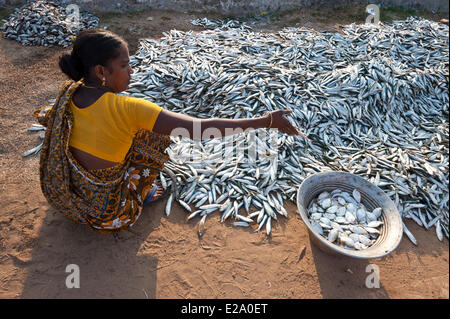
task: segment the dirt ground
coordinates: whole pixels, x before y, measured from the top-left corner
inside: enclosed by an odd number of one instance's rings
[[[302,222],[293,203],[287,206],[288,218],[281,218],[274,224],[271,237],[250,229],[232,227],[232,222],[220,223],[218,214],[206,220],[206,232],[202,238],[197,237],[197,219],[187,222],[184,210],[175,203],[169,218],[164,215],[165,200],[146,208],[131,232],[122,232],[117,240],[111,235],[102,235],[68,220],[49,206],[40,189],[38,169],[39,156],[23,158],[23,153],[39,143],[38,134],[26,132],[35,121],[31,112],[56,96],[58,88],[65,77],[57,68],[58,57],[66,50],[59,48],[27,47],[0,37],[0,198],[0,298],[297,298],[444,298],[449,299],[449,244],[446,238],[440,243],[433,229],[428,231],[407,220],[407,226],[417,238],[419,245],[415,247],[405,236],[396,251],[384,258],[364,261],[332,256],[323,252],[310,242],[306,227]],[[209,15],[149,10],[138,15],[100,15],[102,28],[105,24],[130,42],[130,56],[135,52],[139,38],[148,37],[159,38],[164,31],[172,29],[201,31],[202,28],[191,25],[190,19]],[[301,25],[321,30],[332,29],[335,23],[350,23],[354,17],[322,21],[312,13],[303,11],[283,16],[283,20],[260,30],[276,30],[284,26]],[[80,289],[66,288],[66,267],[70,264],[77,264],[80,270]],[[366,288],[366,279],[373,273],[367,269],[368,264],[379,266],[380,288]]]

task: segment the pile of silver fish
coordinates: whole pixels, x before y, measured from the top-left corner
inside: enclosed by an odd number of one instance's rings
[[[147,99],[171,111],[199,118],[255,118],[269,111],[288,108],[294,111],[286,117],[311,139],[284,135],[275,130],[262,129],[199,141],[184,137],[173,137],[174,144],[167,150],[171,158],[159,176],[164,187],[170,187],[172,191],[166,206],[167,215],[175,201],[187,210],[188,219],[199,218],[199,233],[203,232],[207,217],[219,212],[221,221],[234,220],[234,226],[256,228],[270,234],[274,220],[288,216],[284,207],[287,201],[296,202],[296,193],[304,179],[315,173],[329,171],[344,171],[358,175],[380,187],[395,203],[403,219],[411,219],[428,229],[434,228],[439,240],[448,237],[449,201],[448,183],[449,133],[448,115],[449,37],[448,26],[422,19],[410,18],[388,24],[346,25],[337,32],[321,32],[304,28],[286,28],[276,33],[253,32],[251,27],[241,24],[222,26],[196,33],[171,30],[158,40],[144,39],[130,61],[134,71],[129,89],[121,94]],[[404,233],[417,245],[415,237],[404,224]],[[209,23],[203,19],[197,23]]]
[[[244,21],[244,23],[238,20],[234,20],[230,19],[226,20],[221,19],[213,20],[203,17],[205,18],[199,18],[191,20],[191,24],[204,27],[206,29],[215,29],[226,30],[232,28],[236,29],[236,28],[244,30],[247,29],[251,29]]]
[[[380,227],[384,224],[381,217],[384,212],[380,206],[369,212],[361,201],[361,196],[358,190],[354,189],[352,195],[339,189],[336,189],[330,192],[325,191],[319,194],[319,196],[311,202],[308,208],[308,217],[313,228],[331,243],[336,243],[345,248],[351,250],[361,250],[369,248],[376,240],[381,233]]]
[[[210,21],[204,18],[194,22],[216,28],[196,33],[171,30],[158,40],[143,39],[130,63],[134,70],[130,87],[124,94],[150,100],[169,110],[199,118],[244,118],[261,116],[268,111],[289,108],[294,111],[287,118],[302,130],[311,140],[274,133],[266,133],[276,141],[256,152],[273,154],[253,161],[248,154],[239,157],[239,146],[255,145],[252,134],[245,132],[234,136],[234,150],[223,156],[229,137],[208,140],[200,142],[181,137],[170,149],[171,160],[161,175],[173,189],[173,195],[168,203],[168,214],[173,201],[177,201],[189,212],[189,218],[200,217],[199,227],[204,225],[206,217],[220,211],[222,221],[228,218],[234,219],[238,226],[250,226],[255,222],[269,234],[272,221],[286,212],[282,208],[286,201],[295,201],[296,191],[305,178],[314,173],[333,170],[354,173],[374,183],[394,200],[403,218],[410,218],[428,229],[434,227],[440,240],[448,236],[448,69],[449,63],[448,26],[422,19],[413,18],[388,24],[346,25],[337,32],[321,32],[304,28],[286,28],[276,33],[255,32],[243,23]],[[416,244],[414,236],[405,226],[405,233]]]
[[[91,28],[96,28],[99,22],[99,18],[87,11],[82,9],[77,6],[62,6],[52,1],[38,0],[29,3],[15,10],[0,28],[3,32],[3,36],[8,39],[12,39],[17,41],[24,45],[30,45],[51,46],[56,45],[64,47],[70,46],[80,31]]]
[[[197,216],[201,218],[199,224],[199,234],[207,218],[212,212],[220,212],[220,220],[235,219],[234,225],[247,227],[254,223],[258,223],[257,231],[263,229],[270,235],[272,220],[277,220],[278,216],[288,217],[284,205],[287,198],[294,200],[296,189],[292,182],[299,186],[301,180],[295,176],[301,172],[297,165],[290,163],[281,164],[278,160],[277,148],[284,145],[293,144],[294,137],[280,136],[275,132],[266,133],[253,131],[229,136],[222,138],[214,138],[202,141],[192,141],[186,138],[174,138],[174,144],[167,150],[171,159],[166,165],[160,176],[163,187],[173,187],[173,192],[167,203],[166,214],[170,214],[171,202],[176,199],[189,213],[188,220]],[[243,212],[238,211],[242,208]]]
[[[244,28],[251,29],[252,24],[254,26],[269,25],[272,23],[280,21],[280,16],[278,12],[273,11],[271,12],[263,11],[263,12],[251,15],[244,16],[240,17],[236,20],[228,19],[229,20],[219,19],[211,20],[207,18],[198,18],[190,21],[193,25],[202,26],[207,29],[214,29],[221,28],[219,29],[228,28]]]

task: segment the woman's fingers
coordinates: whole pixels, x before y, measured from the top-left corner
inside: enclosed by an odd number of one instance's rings
[[[306,139],[306,140],[311,141],[306,135],[301,132],[300,128],[297,128],[297,130],[299,134],[297,135],[299,135]]]
[[[292,134],[291,132],[291,135],[298,135],[301,133],[294,127],[292,127],[291,130]]]
[[[277,128],[282,132],[286,134],[294,135],[298,135],[296,128],[292,125],[288,119],[283,116],[290,114],[293,111],[289,109],[284,109],[286,110],[281,110],[273,111],[272,115],[273,117],[273,128]]]
[[[299,133],[296,128],[289,123],[288,124],[284,126],[281,128],[280,129],[281,132],[286,134],[293,135],[298,135]]]
[[[274,128],[278,128],[281,132],[286,134],[298,136],[299,135],[310,141],[310,139],[305,135],[301,132],[300,128],[293,126],[290,121],[286,118],[284,116],[292,113],[292,109],[286,109],[282,110],[272,111],[273,121],[273,123],[272,127]]]

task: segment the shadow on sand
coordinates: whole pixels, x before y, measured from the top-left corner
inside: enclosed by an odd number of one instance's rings
[[[405,271],[417,271],[410,269],[412,264],[418,265],[421,267],[428,267],[434,258],[439,258],[443,255],[444,251],[448,251],[448,242],[445,238],[443,242],[439,242],[433,230],[426,230],[409,220],[406,220],[407,227],[413,232],[418,242],[418,246],[413,245],[409,239],[404,235],[401,242],[395,251],[385,257],[367,260],[354,259],[343,256],[335,256],[325,252],[319,248],[310,240],[311,248],[323,298],[338,299],[342,298],[355,299],[369,299],[374,298],[379,299],[392,298],[383,286],[383,281],[386,277],[393,278],[397,278],[392,274],[386,275],[386,269],[393,269],[392,264],[404,262]],[[426,287],[416,283],[411,282],[411,298],[416,298],[424,295],[433,293],[434,286]],[[373,283],[374,271],[373,266],[379,266],[379,287],[368,288],[365,282]],[[402,272],[402,268],[397,267],[399,281],[406,276]],[[392,288],[392,283],[387,283]]]
[[[115,236],[108,234],[99,234],[88,227],[68,220],[49,206],[38,237],[34,246],[30,263],[25,265],[16,260],[16,267],[27,267],[27,277],[23,287],[21,298],[147,298],[156,298],[156,275],[158,267],[158,259],[153,256],[140,252],[140,247],[152,231],[159,226],[162,213],[155,213],[163,211],[164,202],[158,202],[152,207],[146,207],[131,231],[124,231]],[[66,279],[74,275],[73,269],[66,272],[66,267],[72,264],[79,266],[80,282],[80,287],[68,289],[66,285]]]
[[[324,299],[370,299],[374,298],[378,299],[389,298],[388,294],[380,281],[379,288],[367,288],[366,281],[369,283],[369,287],[375,282],[373,278],[375,274],[372,268],[367,266],[375,263],[371,260],[363,260],[351,258],[344,256],[336,256],[325,252],[319,248],[310,240],[311,249],[318,277],[322,295]]]

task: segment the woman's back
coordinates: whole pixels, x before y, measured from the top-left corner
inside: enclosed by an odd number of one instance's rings
[[[74,156],[86,169],[103,168],[114,166],[123,161],[131,146],[133,138],[138,129],[142,128],[151,131],[161,108],[155,104],[146,100],[118,95],[108,91],[92,90],[81,88],[73,95],[70,105],[74,118],[72,134],[69,143]]]
[[[70,147],[70,150],[75,159],[85,168],[89,170],[98,169],[102,169],[112,167],[120,163],[105,160],[73,147]],[[79,108],[85,108],[90,106],[96,102],[106,91],[89,90],[81,86],[74,94],[72,98],[75,105]]]

